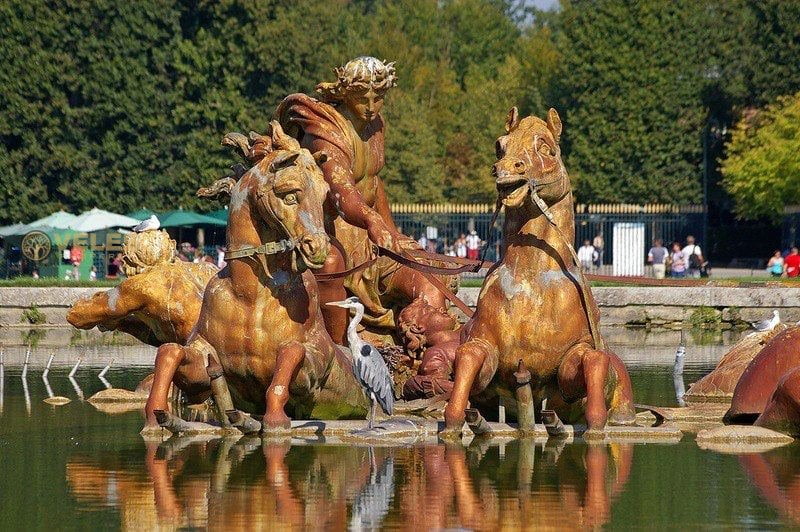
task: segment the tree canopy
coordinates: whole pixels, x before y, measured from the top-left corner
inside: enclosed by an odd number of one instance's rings
[[[0,223],[28,221],[60,208],[75,212],[95,207],[124,212],[139,209],[212,208],[194,196],[195,189],[223,175],[233,161],[218,143],[226,131],[263,131],[280,99],[293,92],[312,93],[317,82],[333,78],[331,69],[360,54],[396,61],[399,82],[386,99],[386,166],[382,173],[390,198],[396,202],[493,201],[495,193],[489,169],[508,108],[518,104],[522,113],[543,116],[549,107],[557,107],[565,122],[564,151],[579,201],[700,202],[702,132],[709,116],[730,125],[743,110],[800,90],[800,73],[794,60],[800,47],[800,3],[771,0],[695,1],[563,0],[559,11],[542,13],[514,0],[311,0],[300,2],[285,0],[142,0],[137,2],[12,0],[0,3],[0,65]]]
[[[735,200],[737,214],[746,218],[769,217],[774,219],[781,216],[786,205],[800,205],[800,92],[792,96],[779,98],[776,103],[743,118],[735,128],[728,150],[728,156],[723,165],[724,185]]]

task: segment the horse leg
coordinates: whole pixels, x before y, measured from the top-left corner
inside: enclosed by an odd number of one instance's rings
[[[326,329],[334,342],[340,345],[345,345],[345,335],[349,317],[348,310],[344,308],[327,305],[327,303],[344,300],[347,296],[344,285],[344,279],[333,279],[335,280],[317,282],[320,306]],[[319,273],[333,273],[344,270],[346,266],[341,251],[333,244],[323,266]]]
[[[632,384],[627,369],[622,361],[616,354],[609,352],[609,357],[611,373],[615,381],[609,401],[609,423],[613,425],[635,425],[636,421]]]
[[[186,356],[184,347],[174,343],[168,343],[160,346],[157,351],[154,370],[154,378],[145,408],[146,417],[145,430],[160,428],[154,413],[155,410],[167,410],[169,389],[179,365],[185,360]]]
[[[585,395],[586,399],[585,413],[588,429],[601,429],[605,426],[608,416],[605,398],[605,385],[608,377],[610,361],[607,353],[592,348],[587,344],[579,344],[569,351],[560,365],[558,372],[558,382],[561,393],[567,401],[573,401]]]
[[[458,347],[455,358],[455,377],[452,391],[450,398],[444,411],[445,423],[444,433],[456,436],[460,435],[465,421],[465,411],[468,405],[469,397],[479,373],[490,354],[489,344],[475,340],[471,340]]]
[[[291,342],[278,350],[275,367],[270,385],[266,393],[266,411],[263,421],[264,429],[291,429],[291,421],[283,409],[289,400],[289,386],[297,375],[305,358],[305,347],[298,342]]]

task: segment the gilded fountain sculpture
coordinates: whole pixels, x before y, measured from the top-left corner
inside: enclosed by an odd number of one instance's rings
[[[561,119],[552,108],[544,119],[532,116],[521,118],[515,107],[508,114],[505,134],[496,139],[497,160],[490,170],[497,186],[497,211],[505,210],[501,259],[488,270],[474,312],[463,325],[449,303],[465,308],[455,296],[457,273],[483,264],[462,265],[423,250],[395,224],[380,173],[385,163],[383,101],[397,81],[394,64],[361,56],[334,70],[337,80],[317,85],[318,98],[295,93],[282,100],[263,134],[227,133],[222,144],[236,149],[246,164],[197,194],[208,197],[224,197],[229,203],[226,269],[173,262],[174,241],[163,231],[129,235],[125,251],[128,279],[118,287],[75,304],[68,319],[79,328],[121,329],[158,348],[153,382],[146,408],[145,432],[166,428],[180,433],[188,425],[170,412],[169,387],[175,383],[191,404],[213,399],[220,423],[249,431],[281,432],[291,428],[291,418],[343,419],[363,416],[368,404],[352,372],[352,354],[343,346],[349,318],[347,309],[327,304],[356,296],[367,310],[358,334],[384,351],[392,371],[398,404],[419,402],[444,408],[442,437],[460,437],[470,407],[489,417],[500,400],[521,420],[529,412],[541,423],[544,408],[568,423],[584,422],[589,429],[601,430],[608,424],[631,425],[635,420],[631,381],[623,362],[607,349],[599,330],[599,310],[575,257],[573,200],[569,176],[561,158]],[[796,408],[795,376],[786,376],[767,407],[767,397],[759,404],[765,426],[784,427]],[[521,374],[530,390],[526,405],[519,394]]]

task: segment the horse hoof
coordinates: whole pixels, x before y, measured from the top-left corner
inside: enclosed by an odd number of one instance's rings
[[[251,417],[247,414],[238,410],[226,410],[226,415],[232,426],[238,429],[245,434],[252,434],[260,432],[262,428],[261,423]]]

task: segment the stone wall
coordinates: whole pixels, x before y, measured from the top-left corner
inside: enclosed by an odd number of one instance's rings
[[[603,325],[618,325],[664,327],[677,327],[687,324],[729,327],[740,325],[770,317],[773,309],[779,310],[783,322],[796,322],[800,320],[800,288],[663,287],[631,287],[594,287],[592,291],[601,311],[601,321]],[[471,307],[475,306],[480,288],[462,288],[458,294]]]
[[[769,317],[773,309],[779,309],[783,322],[800,321],[800,288],[660,287],[596,287],[593,292],[601,311],[601,317],[603,325],[627,325],[676,327],[683,324],[732,326]],[[109,288],[2,288],[0,290],[0,326],[29,326],[28,322],[22,322],[24,311],[34,305],[43,314],[47,324],[60,325],[66,324],[65,318],[68,307],[78,299]],[[462,288],[458,294],[469,306],[475,306],[480,288]]]

